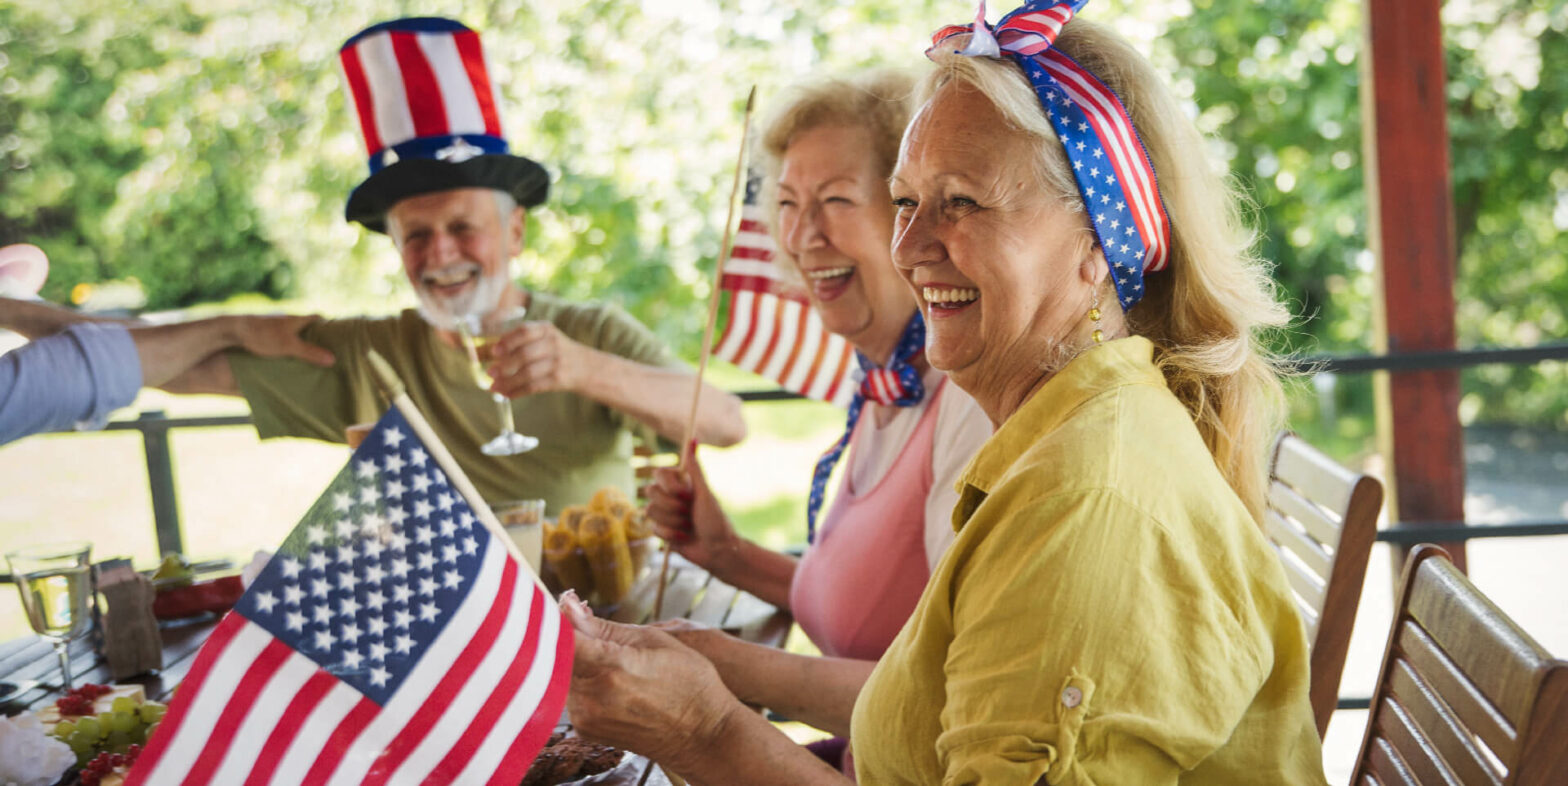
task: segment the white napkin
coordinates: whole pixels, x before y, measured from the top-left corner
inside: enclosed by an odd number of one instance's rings
[[[41,723],[37,716],[28,711],[14,717],[0,719],[0,786],[48,786],[57,782],[76,761],[76,756],[66,744],[50,735],[45,734]]]

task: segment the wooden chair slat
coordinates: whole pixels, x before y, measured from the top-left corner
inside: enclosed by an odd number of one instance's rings
[[[1287,549],[1319,577],[1326,577],[1331,569],[1331,557],[1322,550],[1321,546],[1274,510],[1266,510],[1265,515],[1265,528],[1270,539],[1280,548]]]
[[[1268,504],[1292,521],[1308,535],[1328,550],[1333,550],[1337,548],[1340,537],[1342,511],[1330,511],[1320,507],[1281,480],[1277,480],[1269,485]]]
[[[1436,564],[1429,561],[1417,575],[1417,584],[1432,583],[1440,585],[1413,597],[1408,612],[1434,639],[1457,668],[1469,675],[1481,692],[1513,726],[1517,727],[1529,709],[1535,690],[1532,669],[1550,656],[1515,626],[1497,624],[1507,616],[1479,592],[1465,592],[1462,587],[1469,584],[1459,573],[1438,570]]]
[[[1293,560],[1285,559],[1283,562],[1287,578],[1292,588],[1310,608],[1312,620],[1316,620],[1318,616],[1318,611],[1322,606],[1326,589],[1323,577],[1312,573]]]
[[[1442,757],[1425,736],[1417,731],[1406,707],[1398,700],[1391,697],[1383,705],[1378,715],[1378,727],[1383,733],[1385,739],[1397,753],[1401,762],[1414,777],[1414,782],[1429,786],[1465,786],[1447,766]]]
[[[1443,751],[1443,759],[1462,783],[1469,784],[1501,784],[1501,776],[1491,766],[1473,738],[1430,686],[1425,684],[1405,660],[1395,660],[1389,687],[1390,696],[1407,714],[1414,727],[1430,740],[1434,749]]]
[[[1568,663],[1558,660],[1549,666],[1532,712],[1531,726],[1522,730],[1521,744],[1524,751],[1518,766],[1512,774],[1518,786],[1560,786],[1568,782],[1568,734],[1563,730],[1568,729]]]
[[[1398,650],[1409,664],[1437,694],[1467,728],[1481,739],[1496,755],[1505,760],[1517,752],[1517,737],[1514,725],[1495,708],[1472,682],[1470,678],[1449,659],[1426,631],[1412,621],[1406,620],[1400,624]]]
[[[1288,436],[1277,445],[1272,476],[1284,480],[1302,494],[1324,508],[1337,511],[1344,510],[1349,503],[1352,489],[1358,476],[1299,438]]]
[[[727,629],[739,630],[775,615],[776,608],[745,591],[740,591],[725,618],[723,627]]]
[[[1297,611],[1301,618],[1306,638],[1310,641],[1316,636],[1320,622],[1316,608],[1308,601],[1298,596],[1294,598]]]
[[[1387,739],[1379,737],[1373,750],[1368,773],[1375,776],[1376,783],[1395,784],[1413,786],[1421,786],[1399,756]]]

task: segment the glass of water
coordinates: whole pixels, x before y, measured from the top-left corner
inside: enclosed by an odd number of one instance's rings
[[[15,582],[21,594],[23,609],[33,630],[53,644],[60,662],[65,692],[73,688],[68,651],[69,642],[80,637],[90,629],[92,622],[90,605],[92,595],[90,543],[74,542],[35,546],[10,552],[5,555]]]

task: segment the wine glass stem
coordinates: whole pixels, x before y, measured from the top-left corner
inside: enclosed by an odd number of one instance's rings
[[[509,399],[498,393],[493,393],[492,396],[496,404],[503,434],[510,434],[515,433],[515,426],[513,414]]]
[[[53,645],[60,663],[62,674],[63,686],[62,690],[69,693],[73,688],[73,682],[68,651],[68,643],[64,641],[54,641]]]

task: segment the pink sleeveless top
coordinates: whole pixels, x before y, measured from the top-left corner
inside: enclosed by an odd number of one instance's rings
[[[806,551],[795,571],[790,590],[790,607],[797,623],[825,655],[875,661],[882,655],[914,609],[930,574],[924,544],[926,502],[933,482],[932,449],[939,399],[946,385],[945,377],[925,402],[916,429],[887,473],[865,494],[855,493],[846,466],[836,499],[823,520],[816,542]],[[850,448],[857,451],[862,430],[877,427],[869,413],[857,424]]]

